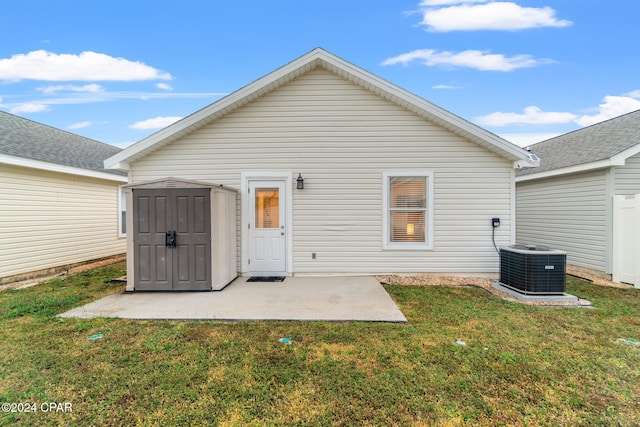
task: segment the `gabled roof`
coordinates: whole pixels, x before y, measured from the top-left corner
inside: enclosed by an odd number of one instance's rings
[[[105,161],[105,168],[125,171],[129,169],[129,164],[166,145],[217,120],[251,102],[273,91],[300,76],[314,69],[323,69],[333,73],[361,87],[422,117],[486,148],[511,161],[517,168],[537,166],[537,159],[521,148],[449,112],[334,55],[320,48],[319,47],[231,94],[158,132],[132,145]]]
[[[109,145],[7,113],[0,111],[0,163],[9,164],[53,171],[126,182],[125,174],[106,169],[103,162],[107,158],[121,151],[120,148]]]
[[[627,158],[640,153],[640,110],[633,112],[568,133],[530,146],[530,150],[542,159],[540,167],[535,170],[522,170],[517,172],[518,180],[521,181],[601,168],[615,166],[623,166]]]

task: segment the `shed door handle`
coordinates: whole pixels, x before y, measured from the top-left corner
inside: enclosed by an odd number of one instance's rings
[[[167,247],[176,247],[177,245],[177,234],[175,230],[171,230],[166,232],[166,242],[165,242]]]

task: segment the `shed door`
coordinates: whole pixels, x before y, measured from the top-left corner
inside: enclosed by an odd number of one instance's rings
[[[211,290],[211,250],[210,189],[199,189],[133,189],[135,289],[151,291],[194,290]],[[171,240],[166,234],[175,235],[175,243],[171,244]]]

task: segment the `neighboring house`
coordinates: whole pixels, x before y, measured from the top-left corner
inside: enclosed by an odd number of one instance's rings
[[[608,279],[633,283],[635,279],[624,277],[625,256],[631,265],[640,265],[630,250],[620,251],[622,240],[618,241],[624,234],[633,238],[633,231],[617,231],[616,224],[622,224],[622,220],[615,221],[618,211],[614,206],[614,196],[632,196],[640,193],[640,110],[532,145],[529,149],[541,158],[541,166],[535,170],[522,170],[517,172],[517,243],[539,244],[566,251],[568,265]]]
[[[119,152],[118,148],[6,113],[0,112],[0,233],[2,239],[0,246],[0,284],[52,271],[62,267],[111,256],[125,252],[125,239],[119,229],[119,186],[127,183],[126,174],[104,169],[103,160]]]
[[[165,279],[177,274],[157,265],[161,262],[170,263],[165,256],[164,229],[157,225],[155,244],[134,244],[134,236],[145,234],[148,224],[134,223],[134,217],[149,218],[160,209],[163,216],[176,216],[177,202],[169,201],[175,192],[154,202],[135,202],[135,185],[162,179],[160,188],[180,187],[174,179],[226,186],[237,191],[237,263],[234,270],[244,275],[311,275],[334,274],[420,273],[496,276],[500,265],[492,241],[492,218],[499,217],[502,221],[494,236],[499,246],[515,242],[515,169],[537,165],[530,153],[322,49],[316,49],[104,161],[107,168],[128,172],[134,190],[129,199],[135,213],[129,215],[128,290],[136,288],[134,272],[162,271],[163,288],[172,289]],[[189,250],[190,238],[177,230],[178,243],[185,243],[184,254]]]

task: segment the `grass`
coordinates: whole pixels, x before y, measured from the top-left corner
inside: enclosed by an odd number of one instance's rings
[[[1,425],[282,425],[488,425],[530,426],[549,425],[640,425],[640,347],[622,343],[617,338],[640,340],[640,291],[633,289],[604,288],[570,277],[567,291],[592,301],[596,309],[568,309],[533,307],[501,300],[478,289],[434,287],[386,287],[411,324],[304,322],[199,322],[59,319],[57,314],[123,288],[104,281],[124,274],[122,263],[29,288],[0,292],[0,402],[37,403],[36,413],[0,413]],[[45,402],[72,403],[72,412],[43,412],[40,405]],[[280,337],[292,337],[292,344],[279,343]],[[467,346],[455,346],[456,339],[465,341]],[[94,334],[103,334],[101,339],[88,339]]]

